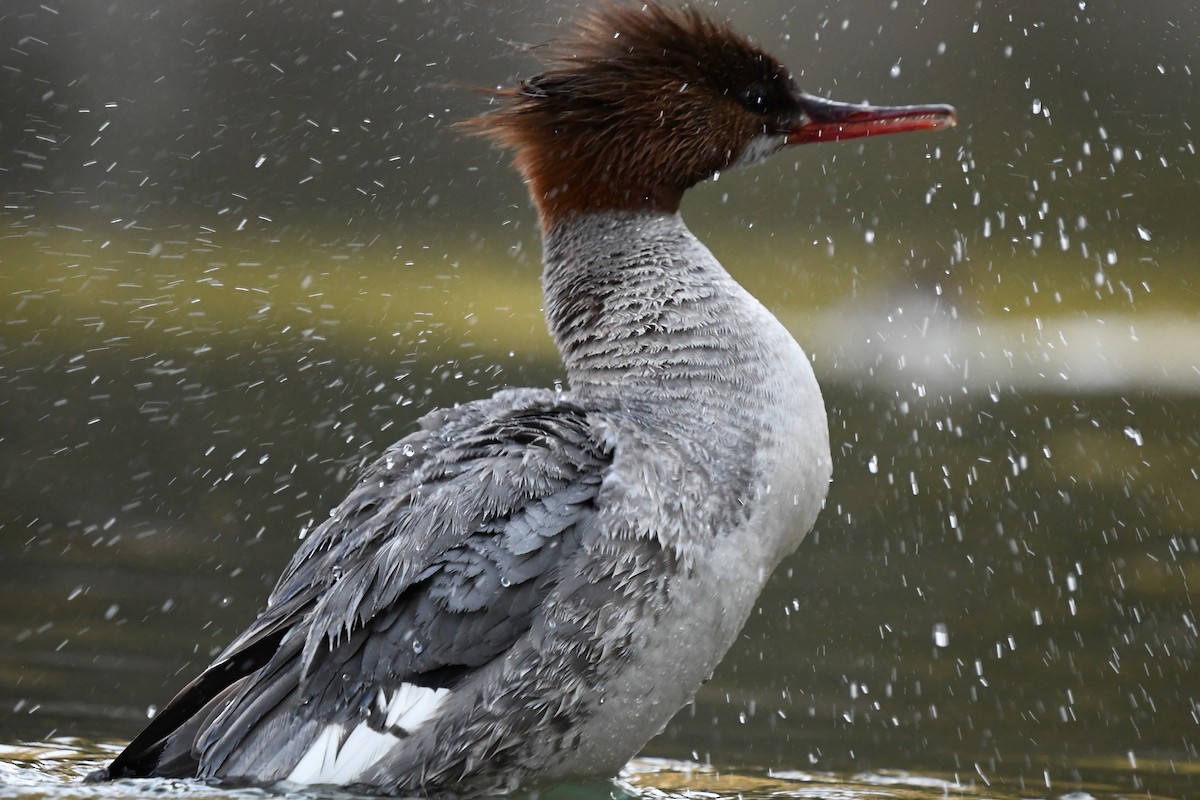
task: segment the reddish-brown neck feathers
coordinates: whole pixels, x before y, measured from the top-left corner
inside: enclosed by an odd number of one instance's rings
[[[578,23],[571,37],[548,48],[544,73],[497,93],[501,107],[463,123],[469,129],[515,151],[515,164],[525,177],[546,227],[567,215],[597,211],[642,209],[675,212],[686,189],[735,161],[750,139],[762,129],[762,122],[747,110],[740,95],[744,87],[766,85],[786,90],[791,84],[786,72],[775,60],[730,29],[689,8],[675,9],[652,3],[629,6],[607,3]]]

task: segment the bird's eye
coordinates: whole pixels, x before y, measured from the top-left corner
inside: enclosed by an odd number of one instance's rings
[[[768,113],[769,99],[765,90],[760,87],[751,87],[744,92],[742,96],[742,104],[749,110],[755,113],[764,115]]]

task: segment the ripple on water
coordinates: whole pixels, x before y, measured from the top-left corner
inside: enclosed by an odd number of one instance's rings
[[[628,764],[617,780],[557,787],[537,794],[537,800],[780,800],[944,800],[949,797],[986,800],[1013,800],[1035,796],[1063,800],[1115,800],[1128,797],[1128,787],[1121,788],[1121,775],[1114,773],[1112,785],[1095,783],[1057,788],[989,785],[981,780],[897,771],[882,771],[849,775],[830,772],[792,770],[720,771],[709,765],[666,759],[638,758]],[[299,800],[351,800],[359,795],[330,789],[301,789],[289,786],[233,788],[180,779],[131,780],[102,784],[83,784],[82,777],[111,760],[121,749],[121,744],[102,744],[76,738],[62,737],[43,742],[0,746],[0,800],[142,799],[176,797],[200,800],[259,800],[295,798]],[[1184,797],[1194,775],[1190,768],[1179,775],[1181,792],[1158,797]]]

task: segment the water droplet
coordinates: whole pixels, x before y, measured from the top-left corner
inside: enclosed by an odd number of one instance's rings
[[[933,627],[932,631],[933,639],[935,646],[939,648],[945,648],[949,646],[949,634],[947,625],[944,623],[936,623]]]
[[[402,452],[404,456],[410,458],[415,455],[415,449],[411,444],[405,443],[402,447]]]

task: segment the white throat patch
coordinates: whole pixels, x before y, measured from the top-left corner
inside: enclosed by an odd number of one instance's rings
[[[740,168],[752,166],[762,162],[785,146],[786,138],[783,134],[759,134],[750,141],[736,161],[731,164],[729,168]]]

